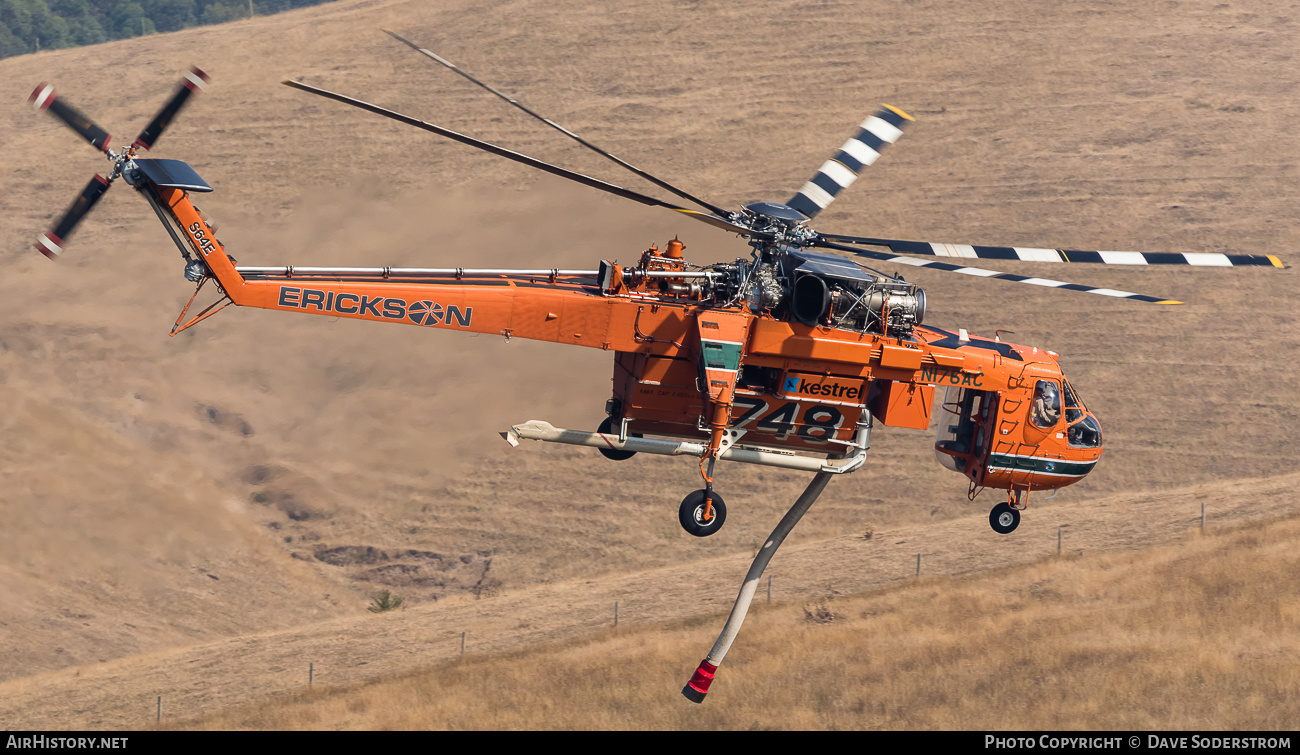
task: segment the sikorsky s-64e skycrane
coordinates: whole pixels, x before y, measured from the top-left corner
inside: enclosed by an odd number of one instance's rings
[[[714,487],[716,461],[725,460],[812,472],[815,478],[757,555],[719,641],[682,692],[700,703],[746,612],[759,577],[781,541],[834,476],[850,473],[865,463],[873,423],[924,430],[931,426],[936,388],[944,388],[934,452],[941,466],[966,476],[970,498],[986,487],[1005,490],[1008,497],[990,510],[990,526],[1003,535],[1016,529],[1030,491],[1049,491],[1079,482],[1103,455],[1102,428],[1062,372],[1057,353],[925,324],[926,293],[914,283],[872,269],[833,251],[876,262],[919,267],[1161,305],[1179,304],[1169,299],[998,272],[935,258],[983,259],[1124,265],[1283,266],[1274,256],[1209,253],[1147,253],[941,244],[821,233],[809,223],[901,136],[912,117],[885,104],[786,202],[759,201],[731,211],[702,200],[606,152],[434,54],[390,32],[396,39],[595,152],[699,209],[687,208],[559,167],[375,105],[292,80],[284,83],[645,205],[663,207],[746,238],[751,253],[730,263],[689,264],[678,239],[643,251],[634,266],[603,261],[588,270],[359,267],[242,266],[230,256],[190,196],[213,190],[188,164],[177,160],[142,158],[207,76],[193,68],[169,102],[133,143],[119,152],[109,148],[110,135],[41,84],[30,98],[104,153],[113,167],[107,177],[97,175],[36,247],[51,259],[62,253],[67,237],[118,177],[148,200],[185,260],[184,275],[198,287],[171,330],[173,335],[215,314],[229,304],[540,340],[606,350],[613,353],[613,391],[596,431],[562,429],[534,419],[502,434],[514,446],[524,439],[595,447],[610,460],[625,460],[640,452],[698,458],[704,485],[680,503],[679,521],[694,536],[716,533],[727,517],[726,503]],[[219,300],[187,319],[191,305],[209,282],[220,292]]]

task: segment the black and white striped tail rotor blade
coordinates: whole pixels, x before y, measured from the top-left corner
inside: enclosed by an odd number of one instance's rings
[[[191,67],[180,83],[178,88],[171,98],[139,135],[132,145],[149,151],[193,93],[206,87],[208,76],[196,67]]]
[[[819,234],[819,238],[833,242],[887,247],[896,253],[958,258],[1122,265],[1184,265],[1204,267],[1254,266],[1285,267],[1277,256],[1215,253],[1153,253],[1114,251],[1095,251],[949,244],[847,236],[832,234]]]
[[[893,143],[901,136],[904,125],[914,119],[897,108],[884,104],[877,113],[866,119],[861,125],[857,133],[846,142],[835,156],[822,165],[815,176],[786,204],[811,219],[828,206],[841,191],[853,183],[864,168],[874,163],[886,146]]]
[[[383,30],[390,36],[452,71],[518,109],[574,140],[586,148],[600,155],[659,187],[689,201],[707,209],[712,214],[725,217],[728,213],[721,208],[668,183],[591,143],[568,129],[536,112],[518,101],[477,78],[439,55],[410,41],[391,31]]]
[[[62,253],[63,246],[77,225],[100,199],[110,186],[110,180],[100,175],[96,174],[52,229],[41,234],[35,247],[48,258],[54,259]]]
[[[1003,273],[987,269],[970,267],[934,260],[927,260],[856,248],[822,240],[813,244],[816,246],[850,252],[856,255],[883,262],[916,267],[935,269],[983,278],[995,279],[1027,284],[1056,289],[1060,289],[1152,303],[1171,305],[1182,304],[1181,301],[1117,290],[1070,283],[1043,278]]]
[[[111,135],[100,127],[74,107],[59,99],[52,85],[42,83],[36,87],[27,101],[38,109],[46,111],[57,118],[95,148],[107,152]]]

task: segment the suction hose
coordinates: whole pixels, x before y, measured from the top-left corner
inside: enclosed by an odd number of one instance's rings
[[[714,678],[719,665],[735,639],[743,622],[764,570],[785,538],[820,495],[834,474],[823,471],[817,473],[803,493],[778,524],[754,559],[742,585],[734,606],[721,633],[707,657],[702,661],[690,680],[681,691],[690,702],[702,703]]]

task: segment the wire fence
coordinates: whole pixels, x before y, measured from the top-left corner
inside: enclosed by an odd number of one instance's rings
[[[1066,535],[1072,526],[1069,522],[1057,525],[1055,535],[1055,556],[1060,559],[1065,553]],[[623,600],[612,600],[607,626],[617,630],[622,620]],[[458,652],[453,654],[456,660],[464,660],[473,649],[470,644],[468,630],[461,630],[459,634]],[[766,583],[766,602],[770,605],[775,597],[780,598],[773,575],[768,573]],[[313,690],[317,676],[316,661],[308,661],[305,676],[306,687]],[[917,551],[914,558],[913,577],[920,578],[923,574],[923,553]],[[163,717],[163,695],[155,695],[155,722],[160,724]],[[1206,531],[1207,517],[1206,506],[1203,500],[1200,504],[1199,530],[1202,534]],[[788,597],[806,602],[810,597],[806,588],[793,589]],[[498,652],[500,647],[489,646],[484,648],[485,653]],[[199,710],[180,714],[182,718],[202,713]],[[353,683],[357,680],[349,675],[339,683]],[[871,539],[874,533],[869,529],[866,539]],[[326,666],[326,680],[328,684],[328,666]],[[1076,550],[1076,555],[1081,555],[1083,550]],[[941,570],[937,576],[945,576]],[[804,613],[809,613],[806,605]],[[183,700],[185,695],[177,695]],[[906,580],[906,575],[900,578]]]

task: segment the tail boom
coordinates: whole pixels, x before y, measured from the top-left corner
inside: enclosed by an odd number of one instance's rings
[[[659,305],[657,313],[643,312],[637,301],[603,296],[595,276],[581,271],[415,271],[393,268],[351,269],[237,267],[183,188],[148,187],[184,231],[185,238],[235,305],[257,308],[491,334],[622,351],[635,350],[648,344],[636,337],[638,327],[655,333],[672,332],[672,338],[657,343],[680,342],[687,329],[685,308]]]

